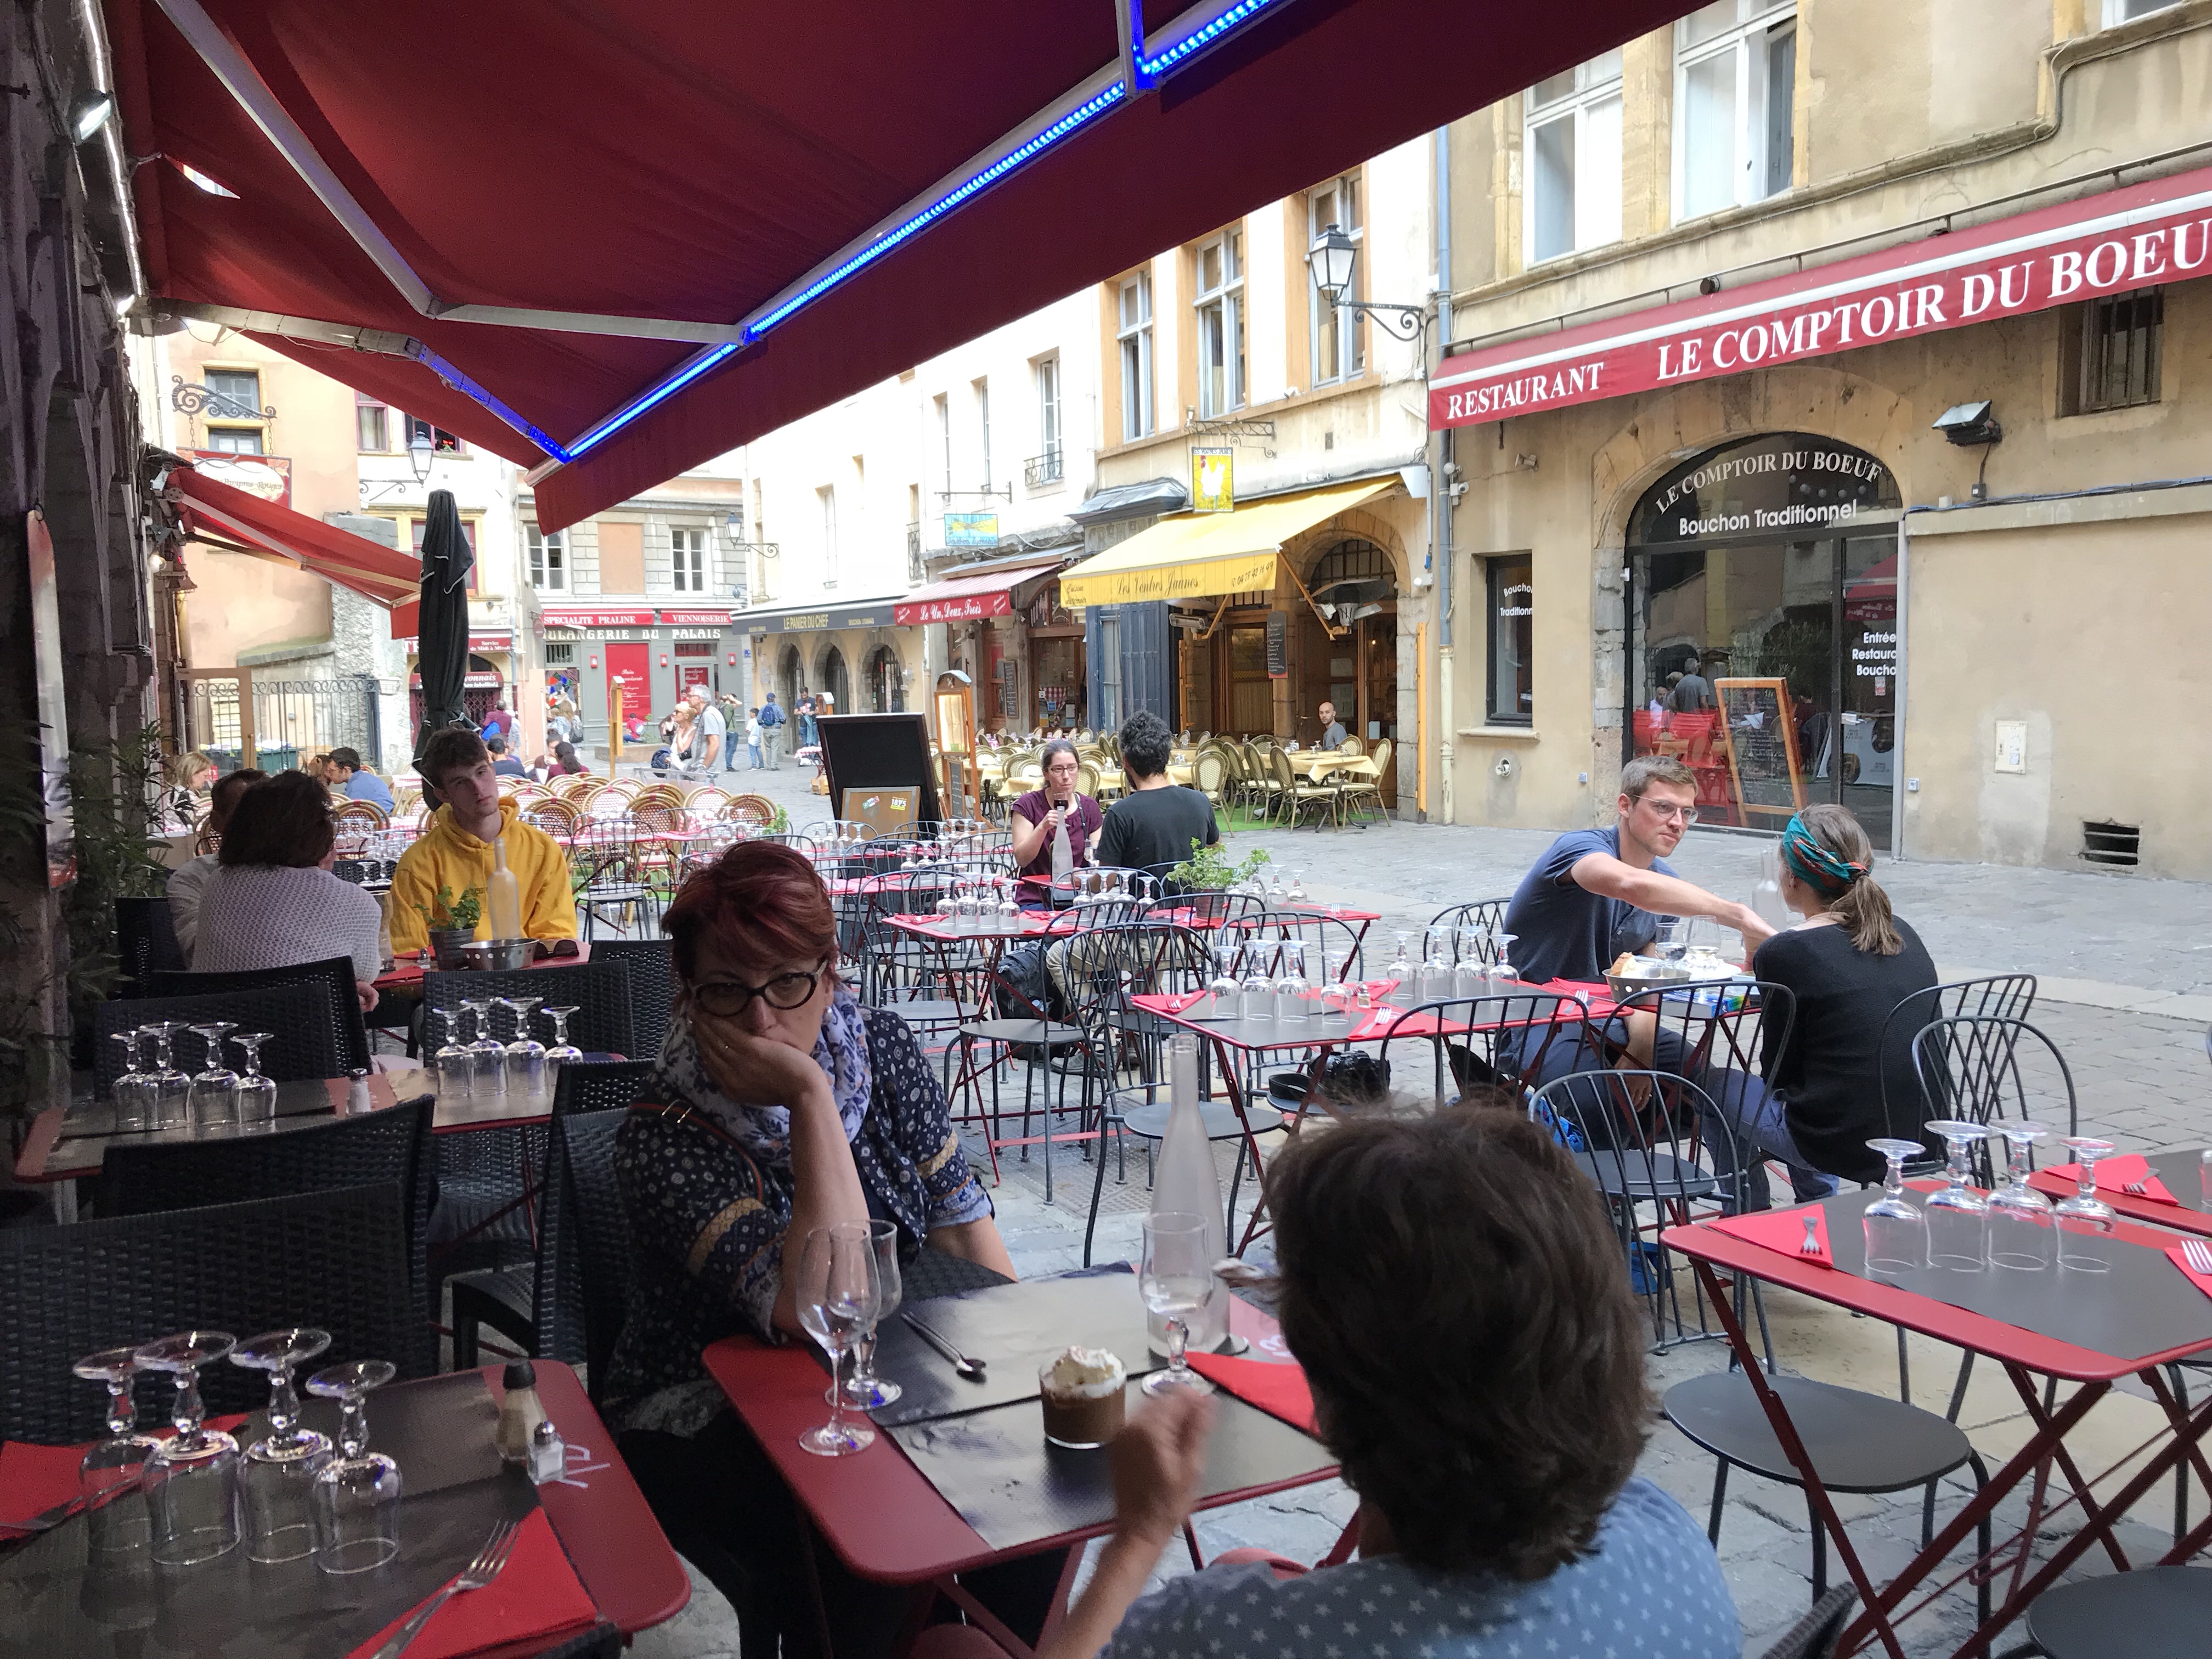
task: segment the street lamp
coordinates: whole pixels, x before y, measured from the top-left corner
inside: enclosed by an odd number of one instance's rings
[[[431,438],[427,431],[418,427],[410,440],[407,451],[415,478],[418,483],[427,483],[434,463],[434,455]]]
[[[1337,310],[1364,313],[1374,317],[1393,337],[1407,342],[1419,341],[1424,363],[1428,313],[1425,307],[1379,302],[1360,302],[1345,297],[1353,290],[1358,244],[1335,223],[1327,225],[1310,249],[1309,262],[1317,292],[1324,303]]]

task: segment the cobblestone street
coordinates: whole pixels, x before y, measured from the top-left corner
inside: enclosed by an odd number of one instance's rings
[[[1876,872],[1950,979],[1989,971],[2032,971],[2041,980],[2033,1018],[2064,1054],[2077,1091],[2083,1133],[2106,1133],[2134,1151],[2201,1145],[2207,1139],[2205,1029],[2212,1012],[2212,903],[2198,886],[2082,873],[1883,861]],[[1417,929],[1444,906],[1509,893],[1550,836],[1534,832],[1395,823],[1358,832],[1253,832],[1235,837],[1239,848],[1262,845],[1317,897],[1381,911],[1367,944],[1387,961],[1394,928]],[[1801,1493],[1736,1473],[1718,1549],[1745,1626],[1747,1654],[1756,1656],[1809,1605],[1813,1551]],[[1057,1149],[1053,1200],[1045,1201],[1042,1158],[1003,1154],[998,1218],[1018,1268],[1026,1276],[1079,1265],[1095,1170],[1078,1147]],[[1895,1395],[1899,1376],[1894,1328],[1784,1291],[1768,1291],[1765,1303],[1784,1368],[1822,1381]],[[1207,1514],[1196,1527],[1206,1553],[1254,1544],[1310,1561],[1326,1553],[1357,1506],[1352,1493],[1334,1482]],[[1921,1492],[1838,1498],[1840,1512],[1877,1583],[1900,1569],[1920,1545]],[[2161,1421],[2145,1391],[2130,1383],[2098,1405],[2071,1443],[2091,1469],[2122,1465]],[[2026,1440],[2029,1420],[2002,1374],[1984,1363],[1973,1371],[1959,1419],[1992,1467]],[[1640,1469],[1703,1522],[1711,1498],[1713,1461],[1656,1416]],[[1765,842],[1722,833],[1696,833],[1670,861],[1680,874],[1725,895],[1748,896]],[[737,1653],[726,1607],[704,1583],[690,1613],[636,1643],[640,1659]],[[1145,1163],[1133,1143],[1124,1185],[1109,1166],[1093,1254],[1098,1261],[1133,1259],[1144,1203]],[[1972,1628],[1972,1590],[1962,1586],[1905,1626],[1908,1654],[1948,1653]],[[1958,1351],[1915,1335],[1909,1343],[1912,1398],[1941,1411],[1959,1372]],[[2154,1560],[2172,1533],[2172,1481],[2155,1485],[2121,1530],[2131,1558]],[[756,787],[788,809],[795,828],[824,814],[826,802],[806,793],[807,774],[787,763],[780,772],[726,778],[733,790]],[[1673,1383],[1728,1363],[1723,1344],[1692,1342],[1651,1358],[1654,1401]],[[1942,1483],[1936,1510],[1938,1527],[1972,1494],[1965,1471]],[[2072,1531],[2070,1514],[2046,1520],[2037,1542],[2044,1553]],[[1999,1508],[1999,1532],[2025,1524],[2024,1498]],[[2074,1572],[2110,1571],[2103,1553],[2091,1550]],[[1189,1570],[1181,1551],[1170,1551],[1163,1574]],[[970,1156],[988,1169],[980,1136],[969,1134]]]

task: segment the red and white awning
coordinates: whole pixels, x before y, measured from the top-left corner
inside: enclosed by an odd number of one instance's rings
[[[2165,282],[2212,273],[2212,167],[2094,196],[1714,295],[1446,358],[1430,383],[1430,416],[1433,428],[1470,425],[1696,381],[1914,336],[1986,323]]]
[[[1055,561],[1034,566],[945,580],[914,591],[896,605],[895,623],[908,625],[982,619],[1011,614],[1012,590],[1023,584],[1049,574],[1061,568],[1064,561]]]
[[[333,526],[208,477],[197,467],[179,467],[171,473],[168,486],[179,491],[180,514],[189,539],[276,562],[293,564],[360,594],[392,613],[395,639],[412,630],[419,604],[421,563],[416,557]]]

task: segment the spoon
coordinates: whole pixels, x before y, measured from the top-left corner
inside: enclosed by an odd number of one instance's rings
[[[957,1374],[967,1381],[978,1382],[985,1381],[986,1362],[966,1356],[934,1330],[909,1312],[902,1312],[901,1316],[904,1322],[941,1355],[952,1364]]]

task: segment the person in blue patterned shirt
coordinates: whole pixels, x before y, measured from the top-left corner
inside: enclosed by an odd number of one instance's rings
[[[1732,1659],[1742,1651],[1740,1621],[1711,1546],[1679,1504],[1632,1472],[1650,1418],[1640,1320],[1597,1191],[1552,1138],[1515,1112],[1463,1106],[1423,1119],[1354,1118],[1291,1142],[1268,1166],[1268,1200],[1276,1225],[1282,1335],[1310,1379],[1321,1432],[1359,1498],[1358,1559],[1306,1572],[1259,1561],[1217,1564],[1136,1599],[1188,1511],[1201,1472],[1212,1401],[1168,1394],[1133,1418],[1112,1447],[1117,1523],[1085,1590],[1037,1655],[1043,1659]],[[975,1632],[928,1632],[915,1658],[951,1659]]]

